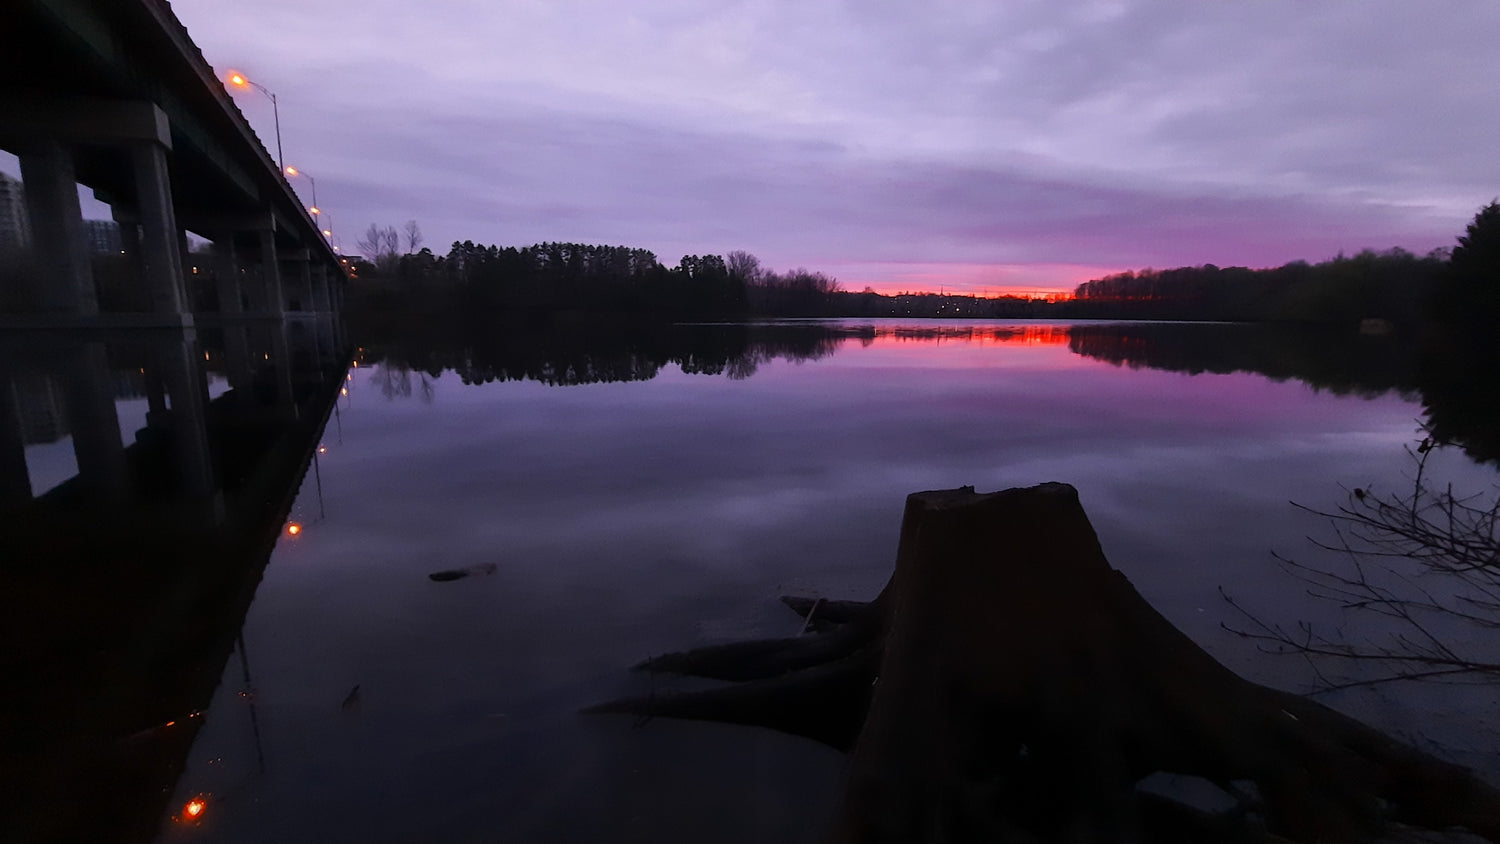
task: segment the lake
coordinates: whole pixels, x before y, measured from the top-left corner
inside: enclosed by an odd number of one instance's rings
[[[1308,535],[1329,537],[1325,522],[1290,503],[1331,510],[1353,489],[1404,489],[1425,411],[1398,338],[1321,334],[1232,325],[1077,324],[863,320],[645,329],[579,321],[478,336],[362,337],[348,369],[321,332],[310,332],[301,373],[218,374],[223,356],[276,344],[206,331],[173,360],[205,359],[208,422],[242,426],[208,438],[218,479],[242,463],[239,489],[204,499],[236,514],[240,501],[261,503],[231,545],[189,541],[171,572],[237,565],[248,579],[202,593],[227,596],[197,633],[166,633],[134,646],[157,655],[192,639],[218,642],[181,670],[202,675],[176,701],[204,696],[183,739],[157,714],[133,740],[159,748],[160,785],[138,841],[817,841],[837,802],[845,758],[827,747],[758,728],[577,712],[611,698],[707,684],[630,672],[645,657],[700,645],[797,634],[803,622],[777,600],[783,594],[871,599],[890,576],[906,494],[969,485],[984,491],[1060,480],[1076,487],[1110,561],[1171,621],[1234,670],[1256,681],[1307,692],[1316,678],[1298,658],[1272,655],[1224,627],[1242,625],[1221,589],[1272,622],[1310,620],[1362,629],[1277,566],[1271,552],[1317,563]],[[1496,711],[1483,689],[1407,685],[1348,690],[1322,700],[1495,777]],[[25,447],[32,494],[44,499],[85,463],[66,437]],[[291,382],[252,432],[218,402],[280,379]],[[157,402],[116,388],[115,414],[125,443],[183,391]],[[1480,491],[1495,483],[1495,469],[1443,448],[1429,471]],[[31,584],[36,618],[92,574],[75,549],[66,586]],[[105,348],[116,385],[135,359]],[[106,687],[122,669],[105,666],[85,680]],[[237,464],[226,453],[267,443]],[[469,570],[461,580],[431,580],[443,570]],[[174,573],[153,586],[161,595],[179,581]],[[182,814],[199,797],[201,816]]]

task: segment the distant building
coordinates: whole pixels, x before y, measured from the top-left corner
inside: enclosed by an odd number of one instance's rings
[[[85,238],[88,244],[89,251],[94,254],[119,254],[122,250],[122,242],[119,224],[111,220],[91,220],[85,219],[83,223]]]
[[[55,442],[70,434],[66,419],[63,396],[54,382],[43,375],[32,373],[20,373],[13,377],[14,398],[21,426],[22,442],[27,445]]]
[[[4,173],[0,173],[0,252],[14,251],[25,248],[30,243],[29,223],[25,200],[23,182]]]

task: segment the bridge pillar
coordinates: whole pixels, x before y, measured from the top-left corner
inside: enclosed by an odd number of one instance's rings
[[[99,311],[87,242],[84,235],[72,150],[50,138],[33,141],[19,156],[31,231],[35,273],[30,279],[29,299],[32,308],[39,312],[58,315],[93,316]]]
[[[61,374],[65,398],[67,421],[71,432],[80,481],[97,493],[109,498],[122,497],[128,483],[124,450],[104,346],[97,341],[83,344],[71,354]]]
[[[329,274],[327,265],[319,261],[312,269],[313,279],[313,295],[314,309],[325,313],[332,310],[331,293],[329,283]]]
[[[270,353],[276,386],[277,398],[275,406],[278,412],[283,413],[293,419],[298,418],[299,414],[292,374],[292,359],[287,322],[283,321],[270,326]]]
[[[138,218],[121,204],[111,204],[111,216],[119,230],[125,267],[124,271],[126,278],[122,279],[125,289],[118,292],[122,296],[128,298],[133,308],[144,310],[148,308],[147,298],[140,295],[141,281],[138,277],[141,265],[141,245]]]
[[[33,498],[26,459],[19,406],[11,376],[6,372],[0,372],[0,508],[23,504]]]
[[[141,246],[142,270],[149,293],[152,313],[182,316],[186,324],[191,324],[191,313],[186,304],[181,253],[181,233],[177,227],[172,201],[166,151],[161,145],[151,142],[134,144],[131,153],[141,225]]]
[[[218,313],[226,315],[238,315],[244,311],[245,302],[238,248],[232,233],[224,232],[215,235],[213,242],[214,246],[214,259],[213,266],[218,304]]]
[[[215,490],[213,469],[206,429],[206,388],[194,336],[188,332],[182,332],[158,345],[155,356],[171,407],[169,413],[174,460],[181,489],[189,498],[200,499],[212,496]]]
[[[242,400],[252,390],[254,377],[247,326],[242,323],[229,323],[223,327],[224,349],[224,366],[226,377],[231,388],[237,391]]]
[[[236,243],[233,233],[227,231],[216,234],[213,239],[214,249],[214,270],[218,304],[218,312],[223,315],[239,315],[244,311],[243,290]]]
[[[304,254],[299,263],[299,293],[301,301],[300,310],[310,312],[318,310],[316,303],[310,256],[306,256],[306,250],[302,250]]]
[[[284,277],[287,288],[286,292],[289,310],[308,312],[316,310],[313,295],[310,251],[306,249],[295,249],[282,252],[280,256],[288,269]]]
[[[259,237],[260,261],[259,307],[266,314],[278,317],[285,316],[285,303],[274,233],[270,228],[258,232]]]

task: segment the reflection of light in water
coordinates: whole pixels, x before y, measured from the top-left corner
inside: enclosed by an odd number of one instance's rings
[[[327,447],[320,444],[317,451],[321,454],[327,452]]]
[[[302,530],[302,526],[298,523],[292,522],[287,527],[287,534],[294,536],[300,534]]]
[[[197,822],[201,820],[202,816],[206,809],[206,798],[201,795],[193,798],[184,805],[180,813],[181,820],[188,822]]]
[[[349,394],[347,387],[341,389],[341,395],[346,396],[350,395]]]

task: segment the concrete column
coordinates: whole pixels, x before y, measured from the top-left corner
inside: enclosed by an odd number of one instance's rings
[[[201,499],[212,497],[215,491],[213,468],[206,428],[206,398],[200,357],[192,332],[179,332],[159,345],[155,353],[171,406],[169,417],[176,474],[182,490],[188,498]]]
[[[258,232],[261,262],[260,266],[264,313],[279,317],[284,316],[285,308],[276,244],[273,231],[263,230]]]
[[[84,343],[69,355],[60,377],[66,398],[66,409],[80,480],[84,485],[107,497],[121,497],[128,483],[123,445],[104,346],[101,342]]]
[[[237,315],[243,312],[241,276],[234,235],[229,232],[221,232],[214,237],[214,263],[215,281],[219,305],[219,313],[223,315]]]
[[[328,312],[331,308],[331,302],[328,278],[329,274],[327,265],[319,261],[311,268],[313,292],[313,309],[320,312]]]
[[[41,140],[22,152],[19,157],[31,230],[32,248],[37,275],[29,291],[30,307],[44,313],[89,316],[97,314],[99,310],[77,192],[76,174],[71,150],[56,141]]]
[[[344,362],[337,359],[335,319],[325,311],[319,315],[315,325],[317,349],[318,368],[320,373],[339,371],[344,368]]]
[[[191,320],[184,289],[181,255],[181,233],[177,225],[171,197],[170,179],[165,149],[156,143],[137,143],[132,146],[131,152],[141,224],[143,273],[153,313],[182,315],[189,324]]]
[[[119,230],[121,241],[121,248],[132,267],[139,267],[141,246],[138,217],[127,210],[111,202],[111,215]]]
[[[13,383],[8,373],[0,372],[0,508],[23,504],[31,500],[32,495],[18,404]]]
[[[253,382],[253,370],[247,328],[244,324],[226,324],[223,329],[226,376],[231,388],[237,391],[249,391]]]
[[[300,275],[299,284],[301,303],[300,311],[312,312],[317,310],[315,298],[311,264],[310,259],[304,258],[300,263]]]
[[[269,326],[270,332],[270,355],[273,368],[277,395],[275,406],[279,412],[283,412],[295,419],[299,412],[296,400],[292,375],[290,345],[287,334],[287,323],[283,321]]]
[[[146,373],[145,389],[148,403],[147,425],[153,424],[153,417],[164,417],[168,411],[167,396],[158,372],[154,370]]]

